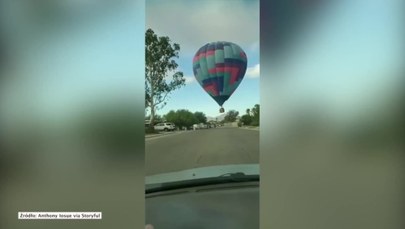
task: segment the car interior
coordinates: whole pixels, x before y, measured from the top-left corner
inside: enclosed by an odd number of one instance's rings
[[[259,228],[259,181],[251,182],[237,182],[184,188],[160,192],[154,192],[146,195],[146,223],[153,225],[155,229],[211,229],[215,228],[228,229],[252,229]]]

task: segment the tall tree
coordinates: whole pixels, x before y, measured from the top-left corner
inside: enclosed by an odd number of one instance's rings
[[[165,115],[164,114],[164,118],[166,121],[174,123],[176,126],[180,126],[178,125],[179,123],[177,121],[177,115],[176,111],[172,110],[170,111]]]
[[[181,128],[186,127],[188,128],[197,123],[198,121],[193,113],[187,110],[183,109],[175,111],[172,110],[165,115],[166,120],[175,124],[176,126]]]
[[[234,110],[229,110],[231,111],[228,111],[224,118],[225,121],[228,122],[235,122],[237,118],[237,117],[239,114],[239,112]]]
[[[150,27],[146,32],[145,37],[145,51],[146,59],[145,72],[146,76],[145,85],[145,109],[150,109],[150,120],[152,128],[155,121],[155,116],[156,110],[163,108],[166,104],[167,97],[172,91],[177,89],[186,84],[182,72],[178,71],[176,72],[178,65],[175,60],[175,58],[179,58],[180,45],[176,43],[172,43],[169,37],[163,36],[158,37]]]
[[[255,106],[251,109],[252,117],[252,125],[256,125],[259,126],[260,124],[260,106],[259,104],[255,104]]]
[[[239,121],[243,122],[244,125],[250,125],[252,122],[252,116],[251,116],[247,114],[246,114],[242,116],[241,115],[241,120]]]
[[[205,114],[202,112],[195,112],[194,115],[200,124],[201,123],[205,123],[207,122],[207,118]]]
[[[251,115],[251,111],[248,107],[248,109],[246,109],[246,113],[249,117]]]

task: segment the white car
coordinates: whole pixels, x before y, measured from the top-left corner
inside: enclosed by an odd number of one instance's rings
[[[207,129],[208,127],[209,126],[203,123],[200,123],[199,126],[200,129]]]
[[[175,130],[175,125],[172,123],[166,122],[164,123],[159,123],[154,126],[154,129],[158,131],[171,131]]]

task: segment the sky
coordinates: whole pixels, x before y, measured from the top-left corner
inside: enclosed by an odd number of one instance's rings
[[[145,13],[143,1],[118,0],[111,4],[107,1],[95,1],[87,4],[83,1],[64,1],[67,5],[63,7],[55,7],[60,10],[54,13],[51,19],[46,17],[40,12],[35,12],[33,7],[10,8],[8,18],[1,23],[9,23],[4,26],[10,38],[8,42],[14,56],[13,63],[9,64],[10,69],[7,75],[12,76],[4,79],[0,86],[0,105],[9,107],[3,110],[8,112],[11,117],[30,115],[36,112],[45,120],[58,119],[68,119],[81,112],[90,106],[111,103],[115,104],[120,101],[134,105],[134,109],[139,109],[142,119],[144,114],[144,90],[142,82],[144,81],[144,36],[139,36],[145,33]],[[31,112],[21,111],[24,106]],[[32,13],[23,11],[32,9]]]
[[[31,18],[29,13],[16,13],[3,7],[1,17],[9,16],[9,20],[1,20],[2,25],[8,23],[6,34],[10,36],[9,46],[13,48],[16,63],[10,64],[10,79],[1,82],[0,103],[9,104],[7,109],[0,109],[11,113],[12,108],[25,101],[30,104],[36,104],[31,109],[40,109],[45,118],[67,115],[88,104],[90,100],[101,101],[122,97],[137,106],[143,117],[144,79],[144,35],[146,28],[151,27],[160,35],[168,36],[181,45],[179,64],[187,79],[187,85],[173,93],[166,107],[157,114],[163,114],[172,109],[188,109],[192,111],[203,111],[209,116],[219,116],[219,106],[194,80],[192,70],[192,58],[198,48],[208,41],[225,40],[233,41],[241,46],[247,54],[249,70],[236,91],[224,105],[225,110],[235,109],[241,112],[268,98],[269,91],[284,90],[283,98],[272,101],[276,103],[294,104],[290,101],[326,100],[334,103],[324,103],[336,114],[348,113],[366,100],[373,101],[384,95],[384,85],[394,85],[394,75],[403,67],[403,30],[403,0],[384,1],[352,0],[337,1],[302,33],[296,35],[298,42],[292,42],[288,60],[283,66],[271,66],[271,73],[266,79],[271,79],[271,88],[261,88],[259,69],[259,1],[218,0],[184,1],[148,0],[145,12],[136,2],[122,0],[122,4],[112,7],[108,5],[102,10],[84,10],[81,17],[72,12],[70,24],[62,20],[53,26]],[[16,109],[12,116],[26,113]]]
[[[225,112],[231,110],[237,110],[241,114],[245,113],[246,109],[251,108],[260,102],[260,93],[259,89],[260,83],[259,36],[259,0],[235,0],[231,1],[227,0],[174,0],[170,1],[162,0],[151,0],[146,2],[146,28],[151,28],[159,36],[169,36],[173,42],[180,44],[180,49],[179,59],[176,60],[179,65],[178,71],[183,71],[186,81],[186,86],[172,92],[166,106],[156,113],[162,116],[171,110],[183,109],[187,109],[193,112],[199,111],[203,112],[210,117],[215,117],[221,115],[218,104],[207,94],[194,78],[192,66],[192,60],[194,55],[199,48],[209,42],[222,41],[230,41],[239,45],[245,52],[248,58],[248,68],[243,80],[232,96],[224,103]]]
[[[375,106],[390,93],[403,75],[403,5],[403,1],[397,0],[386,1],[380,0],[373,1],[363,0],[341,0],[331,4],[315,17],[311,24],[304,28],[289,45],[288,57],[285,62],[277,66],[269,64],[269,68],[273,74],[278,76],[271,79],[271,88],[265,88],[274,93],[263,93],[263,100],[269,99],[273,102],[274,107],[286,105],[293,107],[304,107],[311,103],[320,106],[322,111],[328,113],[337,119],[348,119],[360,113],[372,113],[381,107]],[[266,96],[275,96],[277,94],[277,100]],[[273,112],[272,117],[277,120],[275,113]],[[266,81],[263,85],[270,85]]]

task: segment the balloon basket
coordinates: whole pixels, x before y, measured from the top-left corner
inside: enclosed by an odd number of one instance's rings
[[[219,111],[220,113],[224,113],[225,112],[224,108],[221,107]]]

